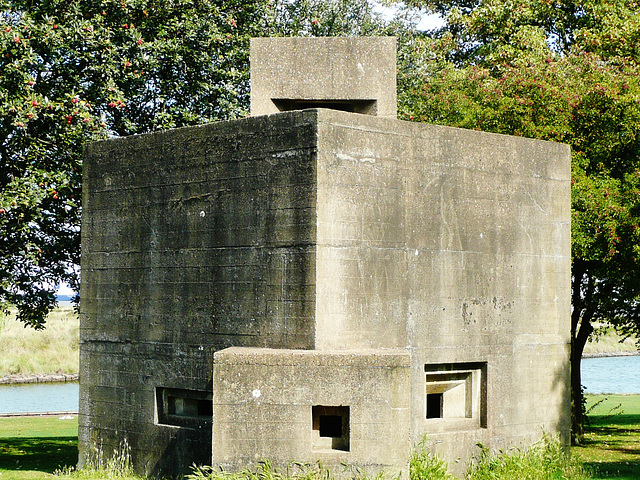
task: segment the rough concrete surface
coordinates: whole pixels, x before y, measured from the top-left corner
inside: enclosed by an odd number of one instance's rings
[[[406,433],[414,444],[427,435],[427,444],[450,461],[473,454],[477,441],[498,449],[539,438],[542,431],[568,436],[569,251],[569,150],[564,145],[321,109],[283,113],[93,144],[86,151],[83,239],[83,275],[81,315],[81,392],[80,437],[81,459],[87,459],[98,440],[107,451],[127,437],[137,469],[147,472],[181,473],[192,463],[210,463],[212,448],[217,457],[236,464],[247,457],[233,444],[211,444],[211,421],[185,427],[157,423],[158,388],[217,394],[212,381],[213,353],[231,346],[318,350],[317,355],[338,350],[403,349],[410,353],[410,386],[402,403],[410,399],[411,419]],[[480,367],[477,402],[484,402],[485,424],[473,419],[426,419],[426,365],[463,371],[466,362]],[[316,377],[300,375],[301,386],[326,385],[327,396],[348,390],[352,384],[327,381],[336,373],[326,369]],[[255,365],[236,367],[239,384],[249,385],[264,368],[275,383],[284,367]],[[308,434],[309,403],[317,402],[310,393],[299,426]],[[260,446],[281,460],[299,450],[274,450],[263,442]],[[404,470],[406,457],[398,452],[396,469]],[[286,391],[277,403],[285,410]],[[310,445],[297,442],[297,447],[307,452]],[[302,373],[304,362],[290,368]],[[368,415],[381,415],[374,405]],[[354,363],[344,371],[358,371]]]
[[[293,37],[283,38],[251,38],[251,115],[269,114],[287,110],[316,107],[328,107],[383,117],[396,118],[396,39],[392,37],[333,37],[307,38]]]
[[[232,471],[255,465],[259,460],[268,459],[275,466],[284,468],[293,460],[312,463],[320,460],[323,466],[340,475],[346,465],[357,467],[373,475],[381,471],[393,474],[408,474],[410,406],[409,399],[409,355],[406,350],[342,351],[230,348],[216,353],[214,362],[213,463]],[[314,425],[314,412],[318,407],[343,409],[347,418],[349,435],[345,442],[318,444],[318,425]]]
[[[215,463],[237,470],[265,458],[281,466],[290,461],[320,461],[338,476],[348,476],[340,467],[343,462],[374,475],[376,470],[406,474],[410,449],[421,441],[460,472],[480,442],[494,450],[530,443],[547,431],[569,441],[570,157],[567,145],[395,120],[395,40],[391,38],[279,39],[252,40],[252,118],[89,144],[85,152],[83,200],[79,434],[80,464],[88,462],[98,449],[107,454],[127,443],[136,469],[145,474],[181,475],[194,463]]]

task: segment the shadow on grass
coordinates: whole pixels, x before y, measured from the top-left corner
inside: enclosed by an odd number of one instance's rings
[[[0,438],[0,469],[13,470],[31,470],[51,473],[64,467],[76,466],[78,460],[77,435],[68,437],[18,438]]]
[[[626,414],[622,413],[611,415],[589,415],[589,424],[585,430],[590,434],[584,445],[587,449],[595,450],[598,456],[591,456],[590,460],[582,464],[589,470],[595,479],[605,479],[614,478],[623,480],[640,479],[640,446],[637,442],[637,437],[640,432],[640,414]]]
[[[589,415],[589,426],[594,427],[603,428],[600,426],[605,425],[623,426],[628,425],[638,425],[640,422],[640,415],[632,414],[619,414],[617,415]]]
[[[616,461],[612,462],[587,462],[583,463],[584,466],[592,475],[596,479],[614,478],[630,480],[637,480],[640,470],[640,461],[630,461],[626,462],[622,461]]]

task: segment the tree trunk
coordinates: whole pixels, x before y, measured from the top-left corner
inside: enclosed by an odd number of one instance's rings
[[[594,314],[593,310],[588,308],[588,302],[593,291],[594,285],[589,275],[585,263],[575,259],[572,265],[572,287],[571,340],[570,364],[571,370],[571,441],[574,446],[584,443],[584,422],[583,397],[581,379],[581,361],[585,345],[593,330],[592,321]]]
[[[581,360],[586,343],[593,330],[591,322],[593,315],[584,311],[579,322],[579,328],[576,335],[572,335],[571,352],[570,362],[571,366],[571,439],[573,445],[578,445],[584,443],[584,423],[583,398],[581,379]]]

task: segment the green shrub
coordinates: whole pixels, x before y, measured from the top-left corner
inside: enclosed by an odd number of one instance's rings
[[[455,480],[455,477],[446,472],[448,467],[446,462],[435,455],[429,452],[425,449],[423,444],[420,444],[416,450],[415,449],[410,458],[410,480]]]
[[[125,439],[121,446],[115,450],[111,456],[104,455],[101,449],[97,449],[94,453],[93,458],[87,465],[80,469],[61,472],[64,478],[84,480],[92,480],[96,479],[105,480],[146,480],[147,477],[137,475],[133,470],[128,443]]]
[[[185,476],[186,480],[324,480],[328,480],[332,477],[329,471],[319,464],[311,464],[296,462],[291,462],[283,473],[274,468],[269,461],[261,461],[254,470],[247,469],[234,473],[228,472],[208,466],[193,467],[192,474]]]
[[[581,480],[590,478],[581,466],[569,459],[560,443],[545,435],[540,441],[525,449],[514,449],[492,456],[487,448],[479,444],[481,451],[475,462],[470,468],[467,478],[473,480]]]

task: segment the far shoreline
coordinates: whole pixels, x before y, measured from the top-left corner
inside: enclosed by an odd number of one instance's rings
[[[0,385],[34,384],[47,383],[53,383],[76,382],[80,379],[78,374],[59,374],[43,374],[21,375],[9,375],[0,377]]]
[[[599,352],[595,353],[583,354],[582,358],[598,358],[613,357],[636,356],[640,355],[640,351],[619,351],[615,352]]]

